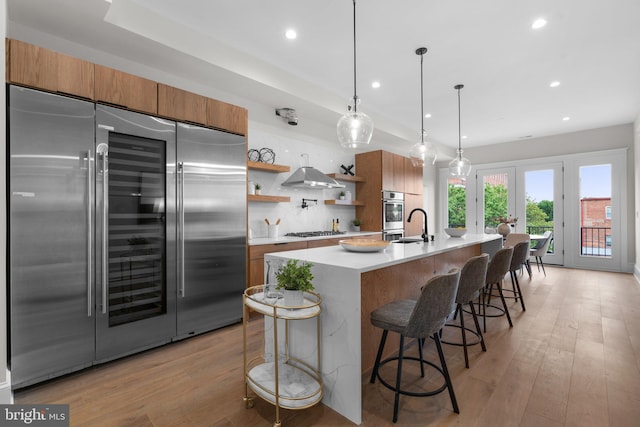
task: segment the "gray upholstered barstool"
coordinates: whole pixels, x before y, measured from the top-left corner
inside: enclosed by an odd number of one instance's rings
[[[517,273],[522,266],[525,265],[528,259],[530,245],[529,241],[524,241],[516,244],[513,248],[513,253],[509,269],[512,283],[514,296],[516,301],[520,299],[521,306],[524,312],[526,309],[517,275]]]
[[[389,303],[373,311],[370,316],[371,323],[376,327],[383,329],[382,335],[374,367],[369,382],[374,383],[377,377],[382,384],[395,392],[393,422],[397,422],[399,399],[400,394],[411,396],[431,396],[448,389],[454,412],[459,414],[459,410],[442,349],[439,332],[445,323],[453,305],[457,290],[460,274],[459,269],[452,269],[449,273],[434,277],[423,287],[418,300],[400,300]],[[442,386],[436,389],[424,392],[414,392],[401,389],[402,367],[404,359],[420,362],[421,374],[424,378],[424,364],[431,366],[437,370],[444,376],[445,382]],[[398,356],[381,360],[389,330],[400,334],[400,340]],[[440,361],[440,366],[425,360],[422,353],[422,345],[427,337],[432,337],[435,341]],[[379,367],[393,360],[397,360],[396,382],[394,386],[385,381],[379,374]],[[419,358],[404,356],[404,341],[405,337],[418,339]]]
[[[485,287],[486,281],[486,276],[489,260],[489,254],[484,254],[470,258],[461,269],[459,284],[455,300],[456,305],[454,319],[459,315],[459,324],[455,323],[447,323],[444,327],[455,327],[461,329],[461,342],[442,339],[440,342],[451,345],[462,346],[464,350],[465,367],[469,368],[468,352],[467,347],[471,345],[481,344],[482,351],[487,351],[478,320],[474,305],[474,300],[479,297],[481,290]],[[468,304],[475,326],[475,331],[466,327],[465,328],[463,306]],[[470,341],[467,340],[467,331],[474,335],[474,339]]]
[[[513,325],[507,305],[503,294],[502,283],[505,276],[509,270],[513,253],[513,247],[507,247],[499,250],[494,254],[488,266],[486,278],[486,294],[482,295],[482,299],[480,308],[484,323],[484,330],[486,333],[486,317],[497,317],[506,315],[510,327],[514,326]],[[490,305],[494,284],[498,291],[498,295],[502,302],[502,308]],[[500,314],[487,314],[486,307],[492,307],[498,310]]]

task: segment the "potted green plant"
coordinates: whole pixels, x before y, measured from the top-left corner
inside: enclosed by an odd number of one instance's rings
[[[257,195],[261,194],[261,185],[259,184],[255,184],[255,194]]]
[[[346,195],[345,191],[340,191],[339,195],[339,199],[341,200],[345,200]]]
[[[307,262],[298,263],[298,259],[291,259],[280,269],[276,276],[277,280],[277,284],[276,289],[282,289],[284,294],[284,301],[286,306],[294,307],[303,305],[304,299],[304,292],[314,290],[312,282],[314,277],[311,271],[312,264]]]
[[[352,223],[354,231],[359,232],[360,230],[361,221],[357,218],[353,220],[352,219]]]

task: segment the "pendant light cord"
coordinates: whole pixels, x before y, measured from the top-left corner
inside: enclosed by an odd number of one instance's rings
[[[421,55],[421,59],[420,63],[421,67],[421,86],[420,84],[421,90],[421,141],[423,145],[424,143],[424,98],[423,93],[424,95],[423,86],[423,64],[424,54],[423,52],[419,55]]]
[[[358,96],[357,98],[356,83],[356,45],[356,0],[353,0],[353,43],[354,49],[353,47],[354,56],[353,60],[354,64],[354,112],[355,114],[357,111],[357,102]]]
[[[461,107],[460,94],[460,90],[465,86],[461,84],[459,84],[454,87],[457,90],[458,94],[458,127],[459,139],[458,156],[457,156],[460,161],[462,160],[461,138]]]

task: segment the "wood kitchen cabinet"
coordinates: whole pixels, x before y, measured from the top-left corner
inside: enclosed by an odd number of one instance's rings
[[[404,181],[405,193],[414,194],[423,194],[423,167],[414,167],[410,158],[404,158]]]
[[[260,285],[264,283],[264,256],[266,253],[270,253],[301,249],[307,249],[307,241],[300,241],[298,242],[292,242],[273,244],[249,246],[248,251],[249,255],[248,258],[249,262],[248,271],[248,280],[247,287]]]
[[[247,135],[248,121],[248,113],[247,109],[220,101],[209,98],[207,100],[207,118],[206,125],[212,127],[245,136]]]
[[[8,58],[7,71],[7,82],[40,89],[52,92],[67,94],[92,100],[94,99],[94,64],[17,40],[9,39],[7,43],[7,54]]]
[[[162,116],[171,118],[179,121],[183,121],[201,124],[205,124],[207,119],[207,98],[203,96],[189,92],[173,87],[158,83],[158,114]]]
[[[408,190],[413,194],[422,194],[422,169],[413,167],[409,159],[403,156],[380,150],[370,152],[356,154],[356,173],[363,178],[364,182],[356,182],[356,191],[358,198],[365,206],[356,208],[356,217],[360,219],[362,223],[361,227],[362,231],[382,231],[382,205],[381,196],[383,190],[407,193]],[[416,207],[422,207],[422,202]],[[409,211],[406,206],[404,210]]]
[[[95,97],[96,101],[100,101],[117,106],[133,110],[151,114],[158,114],[158,86],[156,82],[117,70],[95,64]]]
[[[424,224],[424,217],[422,213],[416,212],[412,218],[412,222],[407,222],[408,214],[415,208],[423,208],[423,196],[420,194],[413,194],[405,193],[405,200],[404,204],[405,212],[404,226],[405,232],[405,236],[412,236],[421,235]],[[430,230],[430,234],[434,234],[434,230]]]

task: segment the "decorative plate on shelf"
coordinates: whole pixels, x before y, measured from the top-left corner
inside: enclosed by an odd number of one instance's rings
[[[389,241],[369,239],[347,239],[343,240],[340,240],[339,243],[345,250],[355,252],[376,252],[384,250],[390,243]]]

